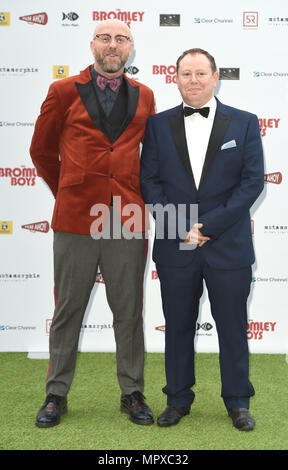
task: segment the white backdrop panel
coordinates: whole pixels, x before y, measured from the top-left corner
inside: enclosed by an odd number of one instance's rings
[[[0,173],[1,204],[0,209],[0,290],[1,302],[0,325],[0,351],[48,351],[48,334],[54,308],[53,279],[52,232],[50,226],[54,200],[49,190],[40,178],[34,175],[29,150],[34,124],[51,82],[57,78],[53,75],[53,67],[71,76],[93,63],[89,43],[98,19],[118,17],[129,22],[135,42],[135,50],[127,65],[129,76],[150,86],[155,93],[157,112],[176,105],[182,101],[175,83],[175,62],[183,51],[192,47],[202,47],[214,55],[222,77],[217,88],[217,96],[224,103],[256,113],[262,127],[266,179],[265,190],[250,212],[257,260],[253,268],[253,281],[249,300],[247,333],[251,352],[268,353],[286,353],[288,324],[287,313],[287,239],[288,233],[287,200],[287,133],[288,71],[287,60],[288,17],[286,0],[261,0],[234,2],[227,0],[206,0],[202,3],[166,0],[133,2],[120,0],[101,2],[86,0],[80,3],[72,0],[25,0],[4,0],[0,7],[0,74],[1,96],[0,133],[1,138]],[[106,300],[105,287],[99,272],[83,322],[79,344],[80,351],[114,351],[113,317]],[[164,323],[158,277],[151,257],[152,239],[150,239],[146,267],[143,312],[147,351],[164,352]],[[205,289],[201,304],[196,339],[196,350],[203,352],[218,352],[218,338]]]

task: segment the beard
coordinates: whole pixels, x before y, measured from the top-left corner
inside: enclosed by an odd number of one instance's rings
[[[104,72],[109,73],[113,73],[117,72],[124,67],[128,59],[129,55],[130,54],[125,54],[125,56],[115,56],[114,60],[109,60],[109,56],[100,55],[96,50],[94,53],[94,57],[97,63]]]

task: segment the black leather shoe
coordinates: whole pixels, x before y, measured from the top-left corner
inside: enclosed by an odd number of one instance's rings
[[[228,414],[232,419],[234,427],[235,427],[239,430],[248,431],[253,430],[255,426],[255,422],[248,410],[247,408],[233,408],[228,410]]]
[[[67,397],[63,397],[56,395],[48,394],[45,401],[43,405],[40,409],[37,415],[35,424],[39,427],[44,428],[55,426],[60,423],[60,416],[68,412],[67,403]]]
[[[148,424],[153,424],[154,422],[153,416],[151,411],[149,407],[144,400],[145,398],[141,392],[136,391],[129,395],[122,395],[121,400],[120,410],[130,415],[130,420],[135,423],[143,425]]]
[[[160,414],[157,420],[157,423],[159,426],[166,427],[177,424],[183,416],[184,416],[190,413],[190,408],[181,407],[175,406],[170,406],[168,405],[166,409]]]

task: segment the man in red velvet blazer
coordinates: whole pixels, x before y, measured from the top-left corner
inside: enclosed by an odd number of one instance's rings
[[[56,200],[52,222],[54,233],[54,271],[56,298],[57,302],[49,337],[50,363],[46,383],[46,400],[37,415],[36,422],[37,427],[50,427],[59,424],[61,415],[67,412],[67,395],[72,382],[75,369],[80,329],[99,266],[104,278],[108,303],[113,313],[118,379],[121,392],[121,410],[129,414],[131,420],[138,424],[153,424],[153,417],[150,409],[144,400],[143,391],[144,346],[142,312],[143,278],[145,266],[145,212],[139,184],[139,172],[140,166],[139,147],[144,135],[147,118],[154,113],[154,93],[142,84],[126,77],[123,73],[125,65],[133,49],[130,30],[126,24],[117,20],[108,20],[98,24],[90,45],[96,62],[79,74],[53,83],[50,87],[36,124],[30,150],[32,159],[39,174],[49,186]],[[123,216],[122,208],[129,204],[137,205],[138,217],[133,224],[127,222],[129,216]],[[95,224],[95,215],[99,214],[106,208],[106,223]],[[118,219],[121,229],[121,236],[113,237],[111,223],[116,224]],[[95,402],[101,406],[101,397],[95,397]]]

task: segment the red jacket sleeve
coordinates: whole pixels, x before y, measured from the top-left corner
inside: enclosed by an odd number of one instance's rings
[[[41,107],[40,114],[36,122],[30,148],[30,154],[33,162],[37,170],[38,175],[41,176],[50,188],[56,198],[61,164],[59,154],[59,143],[63,122],[63,114],[59,97],[55,88],[54,84],[52,84],[49,89],[48,94]]]

